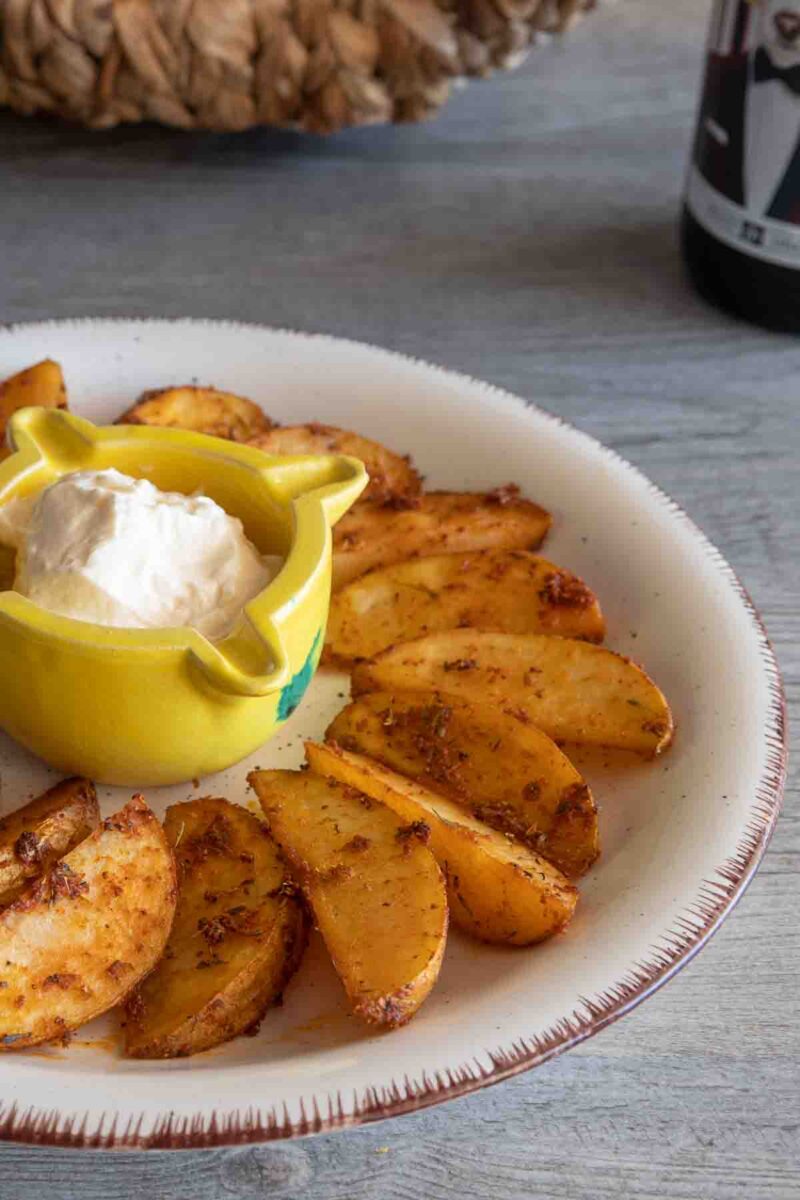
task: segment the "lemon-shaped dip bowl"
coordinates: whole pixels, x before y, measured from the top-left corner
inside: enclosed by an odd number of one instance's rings
[[[319,661],[330,598],[332,546],[331,528],[366,487],[367,474],[360,461],[342,456],[268,456],[257,449],[190,432],[141,426],[99,427],[63,411],[29,407],[16,413],[9,426],[13,454],[0,464],[0,504],[39,491],[70,471],[115,468],[128,475],[149,480],[162,490],[205,494],[242,522],[247,536],[262,553],[281,555],[285,563],[275,578],[245,608],[231,634],[213,644],[193,628],[144,630],[112,628],[51,614],[13,590],[0,591],[0,727],[55,768],[113,785],[152,786],[181,782],[229,767],[268,740],[297,707]]]

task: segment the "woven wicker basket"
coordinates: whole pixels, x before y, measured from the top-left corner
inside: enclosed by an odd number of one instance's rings
[[[147,119],[185,128],[238,130],[262,123],[328,133],[346,126],[420,120],[441,107],[455,78],[488,75],[495,68],[516,65],[540,32],[560,32],[597,0],[0,0],[0,103],[23,113],[50,112],[99,129]]]

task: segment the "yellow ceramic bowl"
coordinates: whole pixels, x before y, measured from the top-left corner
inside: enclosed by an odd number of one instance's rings
[[[235,629],[224,639],[213,644],[192,628],[156,630],[115,629],[54,615],[13,591],[0,591],[0,727],[54,767],[107,783],[140,786],[180,782],[228,767],[262,745],[296,708],[317,666],[329,607],[332,546],[331,527],[356,499],[368,482],[363,463],[343,456],[270,456],[249,447],[190,432],[141,426],[98,427],[62,411],[28,408],[13,416],[9,435],[15,452],[0,465],[0,504],[39,490],[71,471],[113,468],[171,491],[203,492],[242,520],[247,535],[261,552],[284,556],[285,564],[274,580],[247,605]]]

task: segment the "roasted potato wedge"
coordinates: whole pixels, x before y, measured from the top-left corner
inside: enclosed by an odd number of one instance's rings
[[[487,549],[536,549],[545,537],[551,521],[550,515],[536,504],[520,497],[516,489],[510,486],[487,493],[431,492],[423,494],[413,507],[400,510],[373,502],[362,502],[344,516],[334,530],[333,586],[336,590],[370,570],[426,555],[469,552]]]
[[[584,873],[599,855],[597,811],[590,789],[570,761],[546,734],[494,709],[436,694],[373,693],[362,696],[337,715],[325,736],[343,748],[373,758],[435,792],[445,795],[493,828],[511,835],[550,861],[570,877]]]
[[[421,826],[430,830],[430,848],[445,873],[451,917],[462,929],[483,941],[518,945],[533,944],[564,928],[572,918],[579,892],[553,864],[520,843],[482,823],[450,799],[392,771],[377,762],[334,746],[306,743],[306,753],[312,770],[355,788],[388,807],[409,824],[409,830]]]
[[[501,709],[524,723],[534,724],[556,740],[616,747],[652,756],[667,748],[673,734],[673,718],[664,695],[642,669],[628,659],[605,648],[582,641],[546,635],[522,635],[455,629],[400,644],[355,667],[351,680],[355,697],[369,691],[435,691]]]
[[[70,1032],[119,1003],[137,982],[152,969],[164,949],[175,910],[176,888],[174,861],[161,826],[142,798],[137,796],[28,888],[0,916],[0,1049],[17,1049],[66,1037]]]
[[[300,962],[307,941],[307,922],[304,904],[291,890],[281,856],[265,825],[244,808],[220,798],[206,797],[169,807],[164,824],[167,839],[174,851],[178,870],[178,901],[174,923],[162,960],[128,1000],[125,1027],[125,1052],[132,1058],[164,1058],[190,1055],[217,1045],[253,1028],[279,997]]]
[[[395,643],[408,641],[430,633],[461,627],[516,633],[550,633],[596,641],[604,639],[604,622],[596,596],[577,576],[530,552],[518,550],[496,550],[424,557],[371,571],[340,589],[331,601],[324,660],[346,666],[379,653]]]
[[[7,425],[13,413],[22,408],[32,406],[67,409],[67,396],[61,366],[51,359],[45,359],[0,383],[0,443],[4,443]],[[0,444],[0,460],[10,452],[5,445]]]
[[[118,418],[117,424],[142,424],[185,429],[239,442],[245,442],[270,429],[272,423],[260,407],[248,399],[209,387],[184,386],[146,391],[137,403]]]
[[[11,903],[30,880],[38,877],[81,842],[96,828],[99,822],[99,811],[94,785],[84,778],[70,778],[59,783],[22,807],[0,819],[0,907]]]
[[[301,885],[355,1013],[370,1024],[391,1027],[407,1023],[429,994],[438,976],[446,940],[448,913],[443,876],[425,844],[427,829],[421,826],[404,829],[392,811],[311,772],[257,771],[249,777],[275,836]]]
[[[361,499],[385,503],[392,501],[408,501],[417,496],[421,489],[421,480],[408,458],[395,453],[379,443],[356,434],[336,427],[313,422],[308,424],[275,428],[252,439],[251,444],[270,454],[315,454],[335,453],[355,457],[363,462],[369,475],[369,483]]]

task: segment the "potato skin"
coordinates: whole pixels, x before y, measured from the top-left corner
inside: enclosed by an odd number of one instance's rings
[[[272,422],[258,405],[248,399],[210,387],[188,386],[153,389],[143,393],[137,402],[117,419],[117,424],[141,424],[185,429],[239,442],[245,442],[270,429]]]
[[[426,492],[410,507],[397,509],[373,502],[362,502],[343,517],[334,530],[333,589],[337,590],[370,570],[423,556],[493,549],[536,549],[545,538],[551,522],[550,514],[531,501],[524,499],[510,486],[486,493]]]
[[[95,829],[99,822],[99,809],[94,786],[89,780],[76,777],[61,781],[21,808],[0,819],[0,907],[10,904],[29,881],[42,875],[59,859],[68,853]]]
[[[243,807],[216,797],[204,797],[168,808],[164,830],[177,860],[179,885],[176,916],[163,958],[128,1001],[125,1022],[125,1050],[127,1057],[156,1058],[185,1057],[209,1049],[253,1029],[279,997],[301,961],[306,944],[308,923],[304,906],[289,884],[285,867],[264,823]]]
[[[584,874],[600,854],[597,810],[589,787],[563,752],[543,732],[490,707],[432,693],[367,693],[341,711],[326,731],[326,739],[346,749],[365,755],[445,796],[489,826],[512,837],[551,862],[571,878]]]
[[[441,871],[426,847],[427,831],[423,828],[404,828],[393,812],[363,796],[309,771],[254,771],[249,778],[273,830],[308,901],[354,1012],[368,1023],[391,1028],[406,1023],[415,1014],[437,981],[444,951],[448,922],[447,900]]]
[[[555,740],[620,748],[651,757],[669,747],[674,731],[673,717],[664,695],[643,669],[629,659],[606,648],[573,639],[544,635],[520,635],[463,629],[440,632],[392,647],[354,668],[351,682],[354,697],[370,691],[432,691],[494,706],[519,720],[540,728]]]
[[[67,409],[67,393],[60,364],[50,359],[45,359],[0,383],[0,444],[4,441],[8,423],[13,413],[22,408],[30,406],[37,406],[63,409]],[[10,452],[7,447],[0,445],[0,460]]]
[[[517,946],[532,945],[564,929],[572,918],[578,898],[578,890],[545,859],[474,818],[448,798],[433,792],[368,758],[346,751],[335,745],[306,742],[306,755],[312,771],[332,778],[391,808],[412,827],[421,823],[429,830],[429,847],[445,874],[451,919],[466,932],[482,941]]]
[[[350,431],[315,422],[300,425],[277,427],[252,439],[249,443],[269,454],[317,454],[334,453],[355,457],[364,463],[369,476],[369,483],[358,503],[370,500],[383,504],[391,502],[409,502],[419,495],[421,488],[421,479],[408,458],[397,454],[381,444]]]
[[[362,659],[372,657],[392,645],[448,629],[471,628],[511,633],[551,633],[599,642],[604,638],[604,622],[597,598],[580,578],[535,554],[522,550],[486,550],[474,552],[427,556],[370,571],[342,588],[332,597],[323,661],[345,668]]]
[[[121,810],[101,823],[100,827],[21,894],[0,916],[0,1050],[14,1050],[62,1038],[120,1002],[161,957],[175,912],[176,886],[174,860],[160,824],[141,796],[136,796]]]

